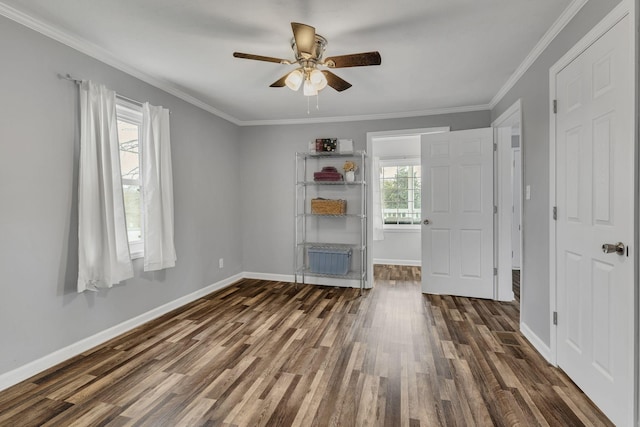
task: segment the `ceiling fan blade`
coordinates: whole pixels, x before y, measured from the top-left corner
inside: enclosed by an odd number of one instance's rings
[[[323,73],[327,80],[327,84],[334,89],[339,92],[343,91],[351,87],[352,85],[346,81],[336,75],[330,71],[326,70],[322,70],[322,74]]]
[[[285,81],[287,77],[288,77],[290,73],[287,73],[279,79],[270,85],[270,87],[283,87],[286,85]]]
[[[234,52],[233,55],[234,57],[239,58],[255,60],[270,62],[282,64],[291,64],[291,61],[284,59],[277,58],[258,55],[244,53],[238,52]]]
[[[314,56],[315,49],[314,49],[316,41],[315,40],[315,28],[311,26],[304,24],[292,22],[291,24],[294,37],[298,52],[300,54],[306,58],[309,58]]]
[[[324,60],[324,65],[330,68],[341,68],[362,66],[381,65],[381,57],[378,51],[371,51],[373,52],[368,52],[345,55],[339,56],[329,57]]]

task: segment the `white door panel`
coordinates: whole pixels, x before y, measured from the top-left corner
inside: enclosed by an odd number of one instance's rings
[[[487,128],[427,135],[422,136],[422,160],[423,176],[428,177],[422,185],[422,206],[423,218],[429,220],[429,224],[422,226],[423,243],[422,278],[423,292],[487,298],[494,298],[493,251],[493,129]]]
[[[634,243],[634,161],[632,57],[629,41],[629,20],[627,16],[556,75],[558,111],[556,119],[556,192],[558,219],[556,233],[556,265],[558,323],[557,336],[557,363],[613,422],[625,426],[633,418],[634,374],[633,360],[634,284],[634,257],[629,254],[603,253],[602,244],[624,242],[626,246]]]

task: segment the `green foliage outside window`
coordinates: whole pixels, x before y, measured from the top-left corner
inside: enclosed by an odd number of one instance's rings
[[[383,215],[384,223],[388,225],[411,225],[420,223],[421,195],[421,170],[419,165],[395,165],[381,167],[381,183]]]

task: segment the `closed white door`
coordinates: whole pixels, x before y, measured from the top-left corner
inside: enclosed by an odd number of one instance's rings
[[[521,266],[521,254],[520,250],[521,246],[521,189],[522,185],[521,176],[521,155],[520,148],[513,148],[512,179],[512,204],[512,231],[511,235],[512,241],[512,268],[519,270]]]
[[[424,221],[422,227],[422,288],[424,293],[444,294],[484,298],[494,298],[493,247],[493,129],[487,128],[427,135],[422,135],[421,152],[423,177],[422,194],[422,212]]]
[[[630,20],[628,16],[617,24],[556,75],[557,116],[556,121],[556,187],[557,209],[556,247],[557,319],[557,363],[614,423],[620,425],[632,425],[634,406],[634,258],[632,245],[634,241],[634,158],[632,54],[630,47]],[[603,253],[603,244],[613,244],[610,253]],[[618,253],[614,250],[617,243],[622,242]]]

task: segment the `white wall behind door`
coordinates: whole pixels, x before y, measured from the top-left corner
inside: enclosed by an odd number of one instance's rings
[[[408,232],[398,231],[384,231],[385,239],[382,241],[375,241],[373,248],[373,260],[374,264],[406,265],[417,266],[421,266],[421,241],[420,230]]]

